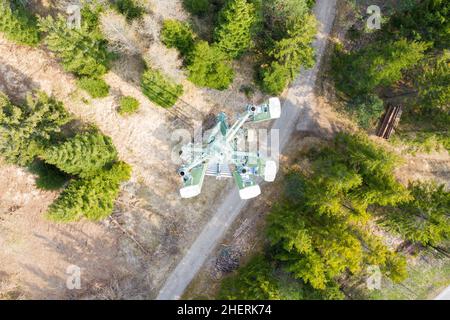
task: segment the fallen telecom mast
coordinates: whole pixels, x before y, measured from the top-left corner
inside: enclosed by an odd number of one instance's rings
[[[279,98],[271,98],[260,106],[248,105],[244,114],[240,115],[235,123],[230,127],[225,113],[221,113],[217,116],[216,125],[211,131],[211,133],[203,143],[190,143],[182,147],[180,156],[184,164],[178,171],[184,185],[180,190],[181,198],[191,198],[200,195],[205,175],[214,176],[218,179],[223,178],[233,177],[239,189],[239,194],[242,199],[251,199],[261,194],[260,186],[255,181],[257,177],[262,177],[266,181],[270,182],[274,181],[277,171],[276,161],[262,156],[257,152],[247,152],[237,150],[240,144],[248,141],[247,129],[242,128],[245,123],[250,122],[255,123],[279,118],[281,114],[281,104]]]

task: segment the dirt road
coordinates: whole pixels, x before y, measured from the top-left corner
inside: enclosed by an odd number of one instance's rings
[[[450,300],[450,286],[449,286],[436,297],[435,296],[434,300]]]
[[[318,0],[314,10],[320,25],[317,39],[314,44],[316,51],[317,63],[315,67],[309,70],[303,70],[283,99],[283,110],[281,118],[275,121],[273,128],[279,129],[280,151],[284,148],[295,129],[302,131],[310,131],[319,124],[323,128],[331,127],[331,124],[327,122],[318,109],[314,89],[320,63],[335,16],[336,0]],[[169,276],[156,298],[160,300],[178,299],[192,280],[214,248],[223,236],[228,228],[248,202],[240,200],[237,189],[233,188],[226,196],[214,215],[206,225],[200,234],[179,263]]]

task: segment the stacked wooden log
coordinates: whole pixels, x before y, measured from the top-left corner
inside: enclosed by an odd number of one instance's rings
[[[385,139],[389,139],[394,131],[400,120],[401,114],[402,114],[402,110],[401,106],[397,105],[398,106],[389,105],[388,108],[382,118],[379,126],[377,130],[376,135]]]

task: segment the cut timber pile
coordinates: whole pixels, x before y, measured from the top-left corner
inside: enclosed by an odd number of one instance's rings
[[[217,257],[215,268],[219,271],[226,273],[232,272],[232,271],[236,270],[239,266],[239,261],[241,256],[240,252],[231,248],[225,247],[227,248],[222,249],[220,253],[218,259]]]
[[[402,109],[401,106],[395,106],[389,105],[387,110],[384,115],[382,119],[378,129],[376,135],[385,139],[389,139],[392,134],[393,133],[395,128],[398,124],[402,113]]]

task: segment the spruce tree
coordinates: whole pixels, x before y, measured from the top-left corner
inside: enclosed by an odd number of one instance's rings
[[[305,15],[309,13],[312,5],[310,0],[264,0],[262,3],[263,11],[265,19],[266,28],[272,39],[279,40],[287,36],[287,31],[295,24],[299,21],[304,19]]]
[[[280,300],[280,295],[278,285],[273,274],[273,268],[267,260],[265,260],[263,256],[256,256],[244,267],[240,269],[238,274],[234,277],[228,278],[223,281],[220,294],[220,299],[238,300]]]
[[[23,5],[21,1],[16,0],[10,1],[4,0],[0,0],[0,32],[4,32],[7,38],[13,41],[24,44],[34,46],[39,42],[39,33],[36,20],[34,16],[27,12],[27,10]]]
[[[215,40],[219,48],[231,58],[237,58],[252,46],[252,29],[256,20],[255,9],[253,5],[245,0],[230,0],[226,5],[219,15],[218,24],[215,30]]]
[[[196,84],[196,85],[221,90],[228,88],[232,81],[234,76],[234,73],[226,56],[218,47],[209,45],[206,41],[199,41],[196,45],[188,60],[189,60],[188,71],[189,69],[189,80]]]
[[[189,25],[187,23],[176,20],[169,20],[164,20],[163,26],[161,32],[161,41],[169,48],[177,48],[182,56],[186,57],[193,50],[195,42],[196,36]]]
[[[313,207],[303,206],[299,208],[294,208],[285,203],[274,208],[268,218],[268,237],[275,252],[274,258],[283,263],[286,270],[296,278],[301,279],[317,289],[325,289],[328,284],[347,270],[353,273],[359,272],[362,266],[363,256],[363,250],[360,242],[342,218],[323,216],[316,212]],[[323,195],[323,200],[327,197]]]
[[[204,16],[208,11],[210,6],[209,0],[183,0],[183,6],[192,14],[200,16]]]
[[[436,48],[448,48],[450,44],[450,2],[446,0],[424,0],[415,2],[411,7],[393,14],[389,22],[384,29],[390,38],[395,37],[405,37],[410,40],[430,42]]]
[[[59,197],[50,207],[47,213],[47,218],[57,222],[66,222],[77,221],[84,217],[93,221],[99,221],[109,216],[113,210],[114,202],[119,194],[121,182],[129,180],[131,172],[131,167],[123,162],[114,163],[111,168],[98,171],[96,175],[82,179],[75,179],[71,181],[66,189],[61,193]]]
[[[314,50],[311,46],[317,32],[317,22],[315,17],[311,14],[304,16],[304,19],[297,21],[288,31],[288,36],[275,44],[275,47],[270,54],[273,58],[289,70],[291,79],[293,79],[298,72],[300,67],[311,68],[314,64]]]
[[[367,226],[364,227],[352,228],[365,248],[364,255],[364,263],[368,266],[376,265],[380,267],[380,271],[388,276],[393,282],[398,283],[406,279],[408,275],[407,272],[406,259],[402,254],[392,251],[384,244],[384,240],[382,237],[375,235],[371,229]]]
[[[273,262],[269,258],[262,255],[257,255],[251,259],[248,263],[240,268],[235,275],[227,277],[222,283],[218,299],[241,300],[329,300],[339,300],[344,298],[344,295],[339,291],[339,287],[336,282],[330,281],[325,290],[317,290],[300,280],[294,279],[291,274],[276,267],[278,264]]]
[[[269,55],[272,61],[262,72],[263,82],[263,87],[265,91],[271,94],[280,94],[290,81],[292,81],[299,72],[301,67],[308,68],[314,66],[314,50],[312,47],[312,43],[315,37],[317,30],[317,21],[313,15],[309,14],[302,19],[295,22],[287,32],[287,36],[279,41],[275,42],[274,48],[270,51]]]
[[[268,236],[276,260],[283,264],[285,270],[317,289],[325,290],[327,286],[348,271],[353,274],[360,273],[365,265],[377,265],[394,281],[401,281],[406,275],[404,258],[390,250],[375,236],[368,231],[368,223],[373,218],[368,209],[372,205],[382,206],[399,204],[410,199],[410,193],[392,177],[397,161],[395,156],[370,142],[367,137],[360,135],[339,134],[332,145],[314,151],[311,155],[310,174],[302,174],[295,171],[288,175],[286,199],[273,208],[268,218]]]
[[[60,127],[68,122],[70,118],[64,108],[63,104],[48,96],[42,92],[36,92],[28,95],[26,101],[23,105],[17,106],[11,103],[6,96],[0,93],[0,149],[1,155],[9,162],[24,165],[29,164],[37,154],[41,152],[42,148],[48,145],[52,137],[60,132]]]
[[[417,81],[419,101],[419,107],[422,114],[433,113],[437,111],[441,111],[448,114],[450,110],[450,50],[445,50],[443,54],[432,60],[420,70]]]
[[[287,174],[285,195],[272,209],[267,219],[268,255],[269,261],[263,261],[260,257],[239,270],[236,276],[229,278],[223,282],[220,297],[231,299],[267,299],[271,297],[284,298],[305,298],[305,292],[312,287],[311,299],[341,299],[345,296],[340,290],[338,281],[349,275],[363,276],[367,266],[375,265],[380,267],[380,271],[394,282],[401,282],[407,277],[406,258],[394,251],[384,244],[383,238],[374,233],[372,208],[376,206],[397,205],[407,202],[411,199],[409,192],[393,178],[393,172],[398,160],[396,156],[371,142],[367,136],[346,134],[338,134],[333,143],[311,150],[309,157],[309,164],[306,170],[293,169]],[[432,203],[443,212],[448,212],[448,200],[442,200],[441,194],[435,198],[424,197],[423,204]],[[288,286],[278,276],[283,273],[287,276]],[[292,290],[301,291],[295,295]],[[440,226],[449,225],[447,221]]]
[[[375,204],[380,206],[395,205],[410,200],[411,197],[407,189],[397,181],[393,173],[395,168],[402,162],[401,158],[392,152],[390,152],[370,141],[367,135],[359,134],[354,135],[342,133],[337,135],[333,148],[327,148],[323,150],[321,157],[331,159],[331,155],[338,157],[350,168],[358,168],[358,174],[362,177],[363,181],[361,187],[351,192],[352,204],[356,211],[366,211],[367,207]]]
[[[333,63],[333,73],[335,80],[336,86],[339,90],[348,95],[353,97],[361,94],[367,94],[380,87],[386,87],[394,84],[402,78],[403,72],[416,66],[424,57],[424,53],[428,47],[428,44],[420,42],[410,42],[404,39],[400,40],[381,44],[378,43],[368,46],[356,52],[348,54],[340,52],[335,57]]]
[[[130,21],[136,19],[141,18],[144,13],[145,13],[145,9],[141,4],[141,3],[135,0],[115,0],[113,6],[114,8],[122,14]]]
[[[269,94],[276,95],[281,94],[285,88],[286,88],[290,81],[290,73],[288,69],[283,65],[276,61],[273,61],[268,68],[262,69],[262,79],[263,77],[262,86],[264,91]]]
[[[355,117],[356,120],[359,125],[360,126],[365,129],[369,129],[375,127],[382,115],[385,110],[383,100],[379,98],[376,94],[366,94],[368,95],[363,95],[353,98],[347,103],[345,107],[350,114]]]
[[[79,175],[83,177],[94,175],[108,164],[117,159],[117,152],[110,138],[98,132],[88,132],[79,134],[61,144],[48,148],[43,152],[42,157],[44,161],[57,167],[64,172],[73,175]]]
[[[45,43],[50,50],[54,52],[61,61],[65,70],[74,74],[79,77],[85,77],[99,78],[108,71],[111,56],[107,49],[107,42],[104,38],[98,26],[98,18],[99,12],[93,11],[89,6],[83,9],[82,29],[72,28],[68,28],[66,19],[61,14],[55,19],[50,16],[39,19],[39,26],[42,32],[46,32]]]
[[[424,245],[437,246],[450,238],[450,192],[446,191],[444,185],[438,185],[433,182],[414,182],[409,187],[412,197],[411,201],[402,203],[395,207],[391,207],[382,211],[382,223],[389,229],[401,235],[410,241]]]

